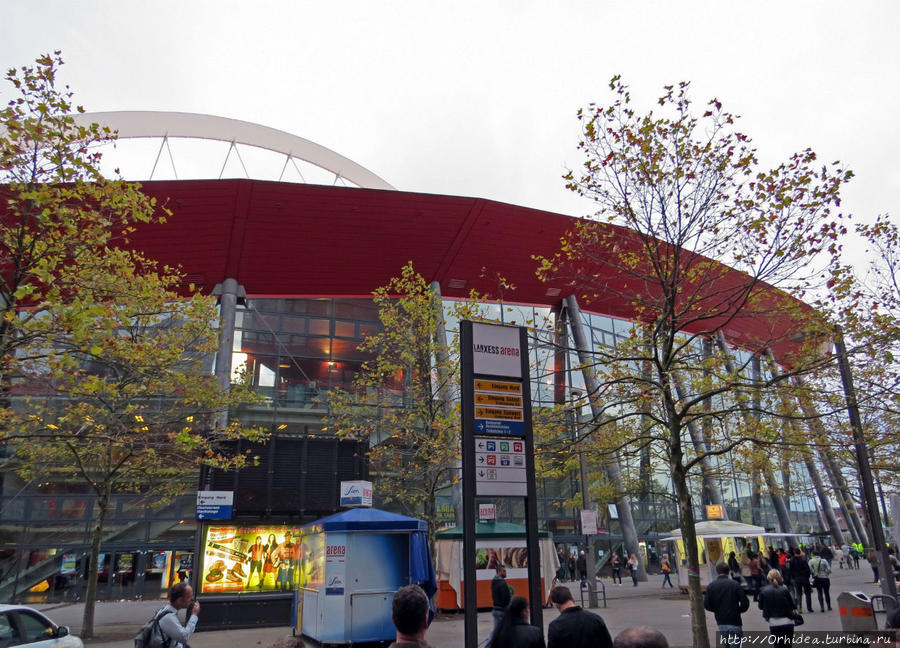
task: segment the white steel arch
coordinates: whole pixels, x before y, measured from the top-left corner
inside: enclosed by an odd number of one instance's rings
[[[160,111],[112,111],[83,113],[72,116],[79,125],[99,124],[117,131],[119,139],[146,138],[188,138],[220,141],[257,147],[302,160],[333,173],[338,177],[364,188],[395,190],[393,186],[372,172],[349,159],[329,149],[304,138],[276,129],[249,122],[211,115],[192,113]]]

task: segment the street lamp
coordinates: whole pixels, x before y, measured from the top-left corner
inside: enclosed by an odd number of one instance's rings
[[[585,554],[586,562],[588,595],[589,607],[594,609],[598,605],[596,589],[595,572],[595,561],[593,543],[590,536],[584,533],[583,522],[584,518],[582,514],[582,531],[584,535]],[[589,499],[586,463],[583,448],[579,439],[578,444],[579,464],[583,511],[589,510]],[[582,427],[582,410],[578,402],[582,394],[574,389],[571,393],[575,410],[575,439],[577,440]]]

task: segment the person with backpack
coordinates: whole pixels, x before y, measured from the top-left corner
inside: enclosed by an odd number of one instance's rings
[[[669,588],[674,588],[671,579],[672,568],[671,567],[668,554],[664,554],[661,563],[660,568],[663,575],[663,581],[661,587],[664,588],[668,582]]]
[[[167,643],[161,644],[166,648],[190,648],[187,642],[193,633],[197,625],[200,608],[200,604],[194,600],[192,587],[186,582],[174,584],[169,590],[169,604],[159,611],[159,626],[162,636]],[[185,625],[180,623],[177,612],[187,608]]]

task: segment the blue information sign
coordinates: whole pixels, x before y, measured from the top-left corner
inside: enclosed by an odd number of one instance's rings
[[[228,520],[232,519],[233,509],[233,491],[198,491],[196,509],[196,519],[201,520]]]
[[[475,433],[480,435],[511,436],[525,437],[525,426],[523,421],[515,421],[491,419],[483,419],[475,418]]]

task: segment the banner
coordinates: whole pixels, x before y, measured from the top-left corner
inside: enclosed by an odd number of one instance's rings
[[[199,593],[269,593],[275,591],[289,591],[298,586],[317,586],[322,584],[324,576],[324,537],[320,534],[300,537],[297,528],[280,525],[236,526],[211,525],[205,528]]]

